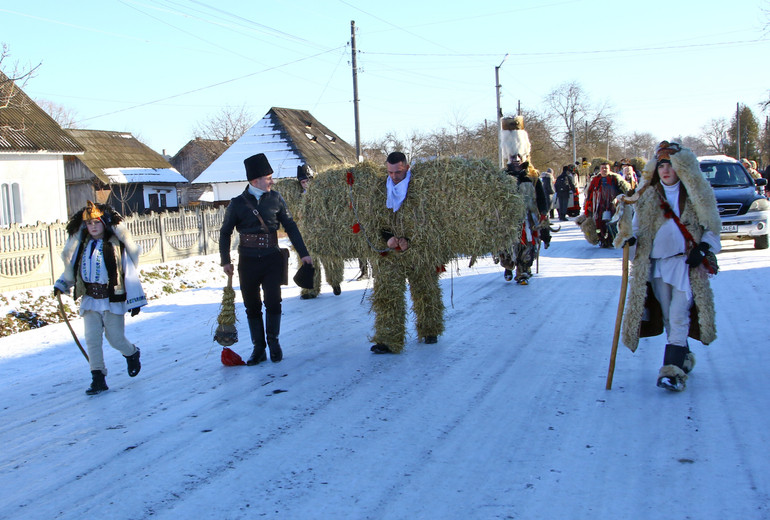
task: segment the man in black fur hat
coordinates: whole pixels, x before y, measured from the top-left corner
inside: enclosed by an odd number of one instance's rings
[[[267,360],[265,349],[269,345],[271,362],[280,362],[283,356],[279,340],[281,316],[281,291],[280,286],[284,270],[283,257],[278,246],[277,232],[279,225],[284,228],[292,244],[299,254],[303,263],[313,264],[298,228],[292,217],[282,196],[277,191],[271,191],[273,171],[265,154],[257,154],[244,160],[248,185],[242,194],[232,199],[227,209],[220,232],[220,249],[221,265],[228,276],[234,275],[234,268],[230,256],[231,234],[236,228],[240,235],[238,274],[253,346],[253,351],[246,365],[255,365]],[[264,295],[265,321],[262,316],[262,296],[260,289]]]

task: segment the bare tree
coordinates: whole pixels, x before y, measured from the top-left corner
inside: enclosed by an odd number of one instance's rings
[[[28,102],[26,97],[17,95],[26,84],[28,80],[32,78],[40,66],[40,64],[33,67],[23,68],[16,62],[9,66],[6,66],[10,53],[7,44],[2,43],[0,47],[0,110],[8,108],[14,108],[24,112],[28,109]],[[8,124],[0,124],[0,138],[7,132],[25,130],[23,121],[12,126]]]
[[[576,147],[575,154],[585,156],[605,156],[614,134],[614,123],[612,119],[611,107],[607,101],[594,106],[580,84],[572,81],[560,85],[553,89],[545,98],[549,117],[554,126],[551,135],[554,145],[563,151],[572,151],[574,134]]]
[[[48,100],[36,100],[36,103],[46,112],[63,128],[77,128],[76,124],[77,118],[74,112],[64,106]]]
[[[248,129],[252,127],[256,120],[255,116],[248,110],[245,105],[239,107],[227,106],[223,107],[220,111],[204,121],[198,122],[193,130],[194,137],[199,137],[207,139],[219,140],[225,142],[234,142],[244,134]]]
[[[710,151],[717,154],[724,154],[727,145],[729,124],[725,118],[716,118],[711,120],[701,128],[701,138],[706,144],[709,150]]]

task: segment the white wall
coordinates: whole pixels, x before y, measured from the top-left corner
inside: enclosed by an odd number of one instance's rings
[[[59,155],[35,154],[0,154],[0,184],[9,184],[18,183],[21,189],[22,225],[34,224],[38,221],[48,223],[58,221],[64,222],[68,219],[67,211],[63,156]]]
[[[143,186],[144,208],[150,208],[149,196],[152,194],[165,194],[166,198],[166,208],[174,208],[178,207],[178,201],[177,190],[175,186],[163,185],[152,185],[144,184]]]
[[[226,183],[212,183],[212,189],[214,196],[214,201],[227,201],[243,193],[249,183],[245,181]]]

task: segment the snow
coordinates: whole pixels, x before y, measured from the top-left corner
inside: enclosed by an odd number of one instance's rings
[[[129,183],[148,183],[152,182],[165,183],[188,183],[187,179],[183,176],[174,168],[105,168],[102,172],[114,183],[122,184]]]
[[[342,295],[334,297],[326,284],[317,300],[300,300],[296,286],[284,288],[282,335],[284,362],[227,368],[219,362],[220,346],[212,342],[224,279],[217,269],[208,285],[156,299],[135,318],[127,317],[127,336],[142,349],[143,372],[129,379],[121,354],[105,345],[109,391],[91,398],[83,393],[90,382],[88,367],[63,323],[0,338],[0,441],[0,519],[353,518],[357,519],[464,518],[677,519],[770,518],[770,473],[767,469],[767,446],[770,439],[767,332],[766,297],[770,250],[754,250],[751,243],[726,241],[719,257],[721,272],[714,279],[719,339],[708,347],[692,342],[698,362],[683,393],[669,393],[654,386],[665,343],[663,337],[644,339],[635,355],[620,345],[612,391],[605,384],[620,287],[621,252],[590,247],[570,221],[542,253],[539,272],[525,288],[503,280],[501,268],[485,257],[471,269],[463,259],[442,277],[446,309],[446,331],[435,346],[417,343],[411,320],[411,336],[402,354],[378,356],[368,352],[373,316],[367,311],[371,282],[354,280],[358,263],[349,261]],[[232,347],[245,358],[250,352],[246,322],[238,292],[239,343]],[[217,259],[208,256],[199,269],[206,272]],[[81,339],[83,323],[73,320]]]

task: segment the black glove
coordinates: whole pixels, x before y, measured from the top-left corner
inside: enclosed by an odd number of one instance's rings
[[[133,318],[134,317],[139,314],[141,309],[140,307],[137,307],[130,310],[130,314]]]
[[[702,242],[691,250],[686,261],[687,264],[692,267],[696,267],[702,264],[705,254],[710,248],[709,244]]]
[[[623,247],[625,247],[627,244],[629,247],[633,247],[636,243],[637,242],[636,237],[633,236],[629,238],[623,243]]]
[[[53,293],[54,297],[56,297],[62,294],[62,292],[59,288],[55,287],[54,286]]]

